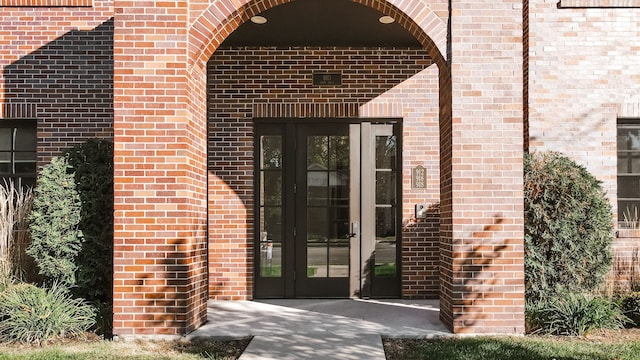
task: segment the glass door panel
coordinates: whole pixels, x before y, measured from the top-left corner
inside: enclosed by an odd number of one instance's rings
[[[304,146],[297,149],[298,162],[297,178],[298,210],[297,208],[296,244],[300,249],[296,261],[296,295],[300,297],[331,297],[348,295],[349,258],[349,234],[348,230],[349,216],[349,140],[347,132],[347,124],[336,123],[331,125],[313,124],[299,124],[297,130],[297,144]]]
[[[376,201],[375,205],[376,209],[376,231],[375,264],[374,277],[396,277],[396,244],[397,236],[396,231],[397,227],[396,216],[398,210],[396,200],[398,187],[396,181],[397,175],[396,164],[397,152],[396,148],[397,144],[397,140],[395,136],[391,135],[384,135],[380,136],[375,136],[375,175]]]
[[[399,235],[398,214],[400,201],[399,188],[399,151],[396,125],[388,124],[290,121],[256,125],[256,297],[387,297],[400,296],[398,256]]]
[[[306,135],[307,149],[307,168],[306,172],[307,194],[307,264],[306,277],[314,278],[347,277],[349,268],[347,232],[348,214],[349,175],[344,169],[348,170],[348,136],[332,135]]]
[[[257,297],[285,297],[285,291],[285,238],[286,221],[285,206],[285,157],[285,127],[279,124],[269,124],[271,125],[257,127],[256,132],[255,150],[256,178],[256,212],[255,233],[256,239],[254,251],[255,257],[255,289]]]

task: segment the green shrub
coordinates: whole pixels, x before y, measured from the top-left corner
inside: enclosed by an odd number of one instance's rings
[[[27,254],[34,258],[41,274],[51,282],[59,282],[62,286],[71,287],[75,284],[75,259],[81,247],[82,239],[82,234],[78,227],[81,206],[79,196],[76,190],[73,174],[68,174],[69,165],[65,158],[56,157],[42,169],[38,178],[33,205],[29,218],[32,242],[27,250]]]
[[[598,180],[584,168],[565,156],[552,152],[530,154],[525,157],[525,205],[525,272],[526,296],[529,301],[542,300],[561,292],[588,292],[602,283],[612,263],[613,217],[610,204]]]
[[[75,273],[77,287],[73,289],[75,294],[92,302],[112,303],[113,263],[113,228],[114,224],[113,209],[113,144],[107,140],[91,139],[86,142],[75,147],[67,152],[67,157],[74,174],[75,184],[81,200],[81,216],[79,227],[84,237],[84,242],[76,260],[77,269]]]
[[[94,324],[95,318],[94,309],[81,299],[73,299],[65,288],[55,285],[50,289],[39,288],[29,284],[18,284],[9,286],[0,295],[0,323],[0,341],[9,342],[40,343],[56,336],[75,336],[84,332]]]
[[[559,335],[583,335],[595,329],[621,329],[628,320],[623,314],[621,309],[614,303],[606,299],[583,294],[575,294],[567,293],[542,301],[527,301],[526,316],[527,332],[532,333]]]
[[[640,327],[640,292],[632,292],[624,296],[621,301],[621,308],[623,312],[630,320],[630,325],[637,327]]]

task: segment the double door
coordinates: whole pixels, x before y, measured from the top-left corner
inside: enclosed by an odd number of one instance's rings
[[[283,297],[296,298],[396,297],[400,295],[399,250],[399,152],[398,123],[387,122],[283,120],[283,121],[256,121],[255,295],[259,298]]]

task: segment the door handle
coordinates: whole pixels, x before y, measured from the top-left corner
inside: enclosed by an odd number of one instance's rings
[[[359,234],[359,226],[358,222],[354,221],[355,222],[351,222],[351,231],[348,235],[349,238],[353,238],[358,236]]]

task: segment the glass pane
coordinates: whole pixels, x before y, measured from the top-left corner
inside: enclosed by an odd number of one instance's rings
[[[261,191],[262,203],[261,205],[275,205],[277,206],[282,205],[282,173],[279,171],[262,171],[262,176],[261,183],[262,187]]]
[[[20,178],[20,186],[25,187],[29,187],[33,188],[34,187],[36,182],[36,178],[34,177],[24,177]]]
[[[331,155],[330,164],[330,169],[335,170],[345,170],[349,168],[349,138],[346,136],[331,136],[329,140],[330,142]]]
[[[618,150],[640,150],[640,129],[627,128],[618,129]]]
[[[626,157],[621,157],[620,153],[618,156],[618,164],[617,166],[618,170],[618,174],[623,174],[630,173],[630,168],[628,165],[628,159],[627,161]]]
[[[282,207],[268,207],[261,209],[260,238],[260,275],[264,277],[278,277],[282,276]]]
[[[329,248],[329,277],[348,277],[349,273],[349,250],[348,243],[346,242],[332,243]]]
[[[13,170],[11,166],[11,163],[9,162],[0,161],[0,173],[3,174],[12,174],[13,172]]]
[[[396,202],[396,176],[395,172],[383,171],[376,171],[376,204],[381,204],[394,205]]]
[[[337,218],[335,212],[331,214],[336,217],[331,219],[331,225],[330,229],[329,240],[333,241],[337,241],[337,240],[341,241],[348,238],[349,232],[349,225],[350,223],[348,218],[344,219]]]
[[[395,221],[395,209],[391,207],[377,207],[376,210],[376,239],[379,240],[391,241],[395,241],[396,230]]]
[[[327,211],[325,207],[316,207],[318,208],[309,207],[307,210],[307,277],[327,277],[327,271],[326,266],[327,264],[328,227],[327,220]]]
[[[342,172],[337,172],[333,171],[329,173],[330,192],[331,204],[334,205],[338,205],[349,206],[349,175]]]
[[[376,262],[375,267],[375,276],[382,277],[395,277],[396,275],[396,266],[395,262],[379,262],[381,263]],[[395,247],[394,250],[395,252]]]
[[[617,133],[617,149],[620,150],[626,150],[627,148],[627,129],[618,128]]]
[[[628,228],[640,228],[640,200],[619,200],[618,205],[618,221],[621,227]]]
[[[36,129],[27,127],[28,128],[17,128],[15,138],[15,150],[35,151],[37,146]]]
[[[618,173],[622,174],[631,173],[640,173],[640,153],[636,152],[631,152],[626,151],[618,153]]]
[[[33,162],[16,162],[15,165],[15,173],[18,174],[31,173],[35,174],[36,172],[36,163],[35,161]]]
[[[395,209],[391,207],[376,208],[376,234],[375,257],[375,276],[396,276],[396,242],[395,219]]]
[[[261,136],[261,156],[260,163],[261,169],[269,169],[282,168],[282,140],[281,136],[268,135],[270,136]]]
[[[327,242],[311,241],[307,243],[307,272],[306,276],[310,278],[326,277],[328,276],[327,263]]]
[[[307,174],[307,203],[310,205],[327,205],[328,191],[327,185],[329,181],[328,178],[328,173],[325,171],[309,171]]]
[[[275,242],[282,242],[282,208],[274,206],[275,207],[264,207],[260,209],[260,232],[263,238],[266,235],[265,241],[269,240]]]
[[[395,136],[376,136],[376,169],[396,169],[396,150],[397,142]]]
[[[35,161],[36,159],[36,152],[27,151],[24,151],[20,152],[15,152],[14,154],[16,162],[17,161],[25,161],[23,160],[31,161]]]
[[[328,236],[327,211],[325,207],[308,207],[307,210],[307,238],[308,242],[312,242],[316,241],[325,242],[328,240]]]
[[[281,243],[274,243],[269,241],[267,242],[261,242],[260,276],[265,277],[282,277],[282,250]]]
[[[309,136],[307,139],[307,166],[308,170],[326,170],[328,167],[328,154],[329,150],[328,143],[328,136]]]
[[[12,135],[13,129],[11,128],[0,128],[0,151],[4,151],[11,150],[12,146]]]
[[[618,176],[618,197],[623,198],[640,198],[640,176]]]

